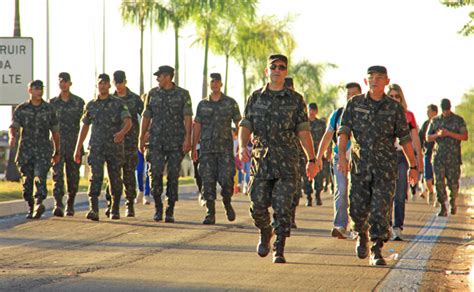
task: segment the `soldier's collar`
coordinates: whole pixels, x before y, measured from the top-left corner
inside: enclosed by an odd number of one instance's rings
[[[284,96],[289,94],[292,92],[286,87],[284,87],[283,90],[279,91],[275,96]],[[270,92],[276,92],[269,89],[269,83],[267,83],[263,89],[261,93],[264,94],[270,94]]]

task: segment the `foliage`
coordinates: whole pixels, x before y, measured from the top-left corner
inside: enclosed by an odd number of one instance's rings
[[[456,8],[468,6],[472,6],[474,5],[474,1],[470,0],[441,0],[440,2],[444,5],[448,7]],[[470,11],[469,16],[470,20],[464,25],[462,29],[458,31],[458,33],[464,36],[469,36],[474,34],[474,11]]]
[[[474,129],[474,115],[471,114],[474,112],[474,87],[464,94],[462,100],[460,104],[455,107],[455,113],[463,117],[466,123],[468,131]],[[464,170],[465,175],[470,176],[474,176],[474,139],[471,138],[466,141],[462,142],[462,154]]]

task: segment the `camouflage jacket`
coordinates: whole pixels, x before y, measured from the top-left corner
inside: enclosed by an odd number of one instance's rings
[[[371,180],[372,176],[377,179],[383,179],[392,180],[396,178],[398,174],[396,149],[394,145],[396,137],[401,145],[411,142],[410,134],[407,122],[403,108],[398,102],[394,101],[385,95],[380,101],[375,101],[370,98],[369,93],[354,96],[345,106],[341,119],[341,124],[338,130],[338,134],[346,134],[352,139],[351,158],[351,175],[360,175],[362,179]]]
[[[111,95],[110,94],[107,98],[102,100],[97,98],[87,103],[82,120],[83,123],[87,125],[92,125],[91,136],[90,134],[89,149],[96,151],[120,151],[121,147],[123,150],[123,143],[117,144],[114,141],[114,135],[122,129],[122,123],[125,118],[130,118],[130,114],[123,100]]]
[[[53,106],[56,112],[58,119],[59,123],[59,127],[61,151],[61,155],[72,156],[74,153],[75,148],[78,137],[80,127],[80,123],[84,108],[85,103],[84,103],[83,99],[75,95],[71,94],[68,101],[64,101],[58,96],[51,99],[50,102]]]
[[[191,98],[188,91],[175,85],[172,89],[168,90],[161,89],[157,87],[150,90],[147,94],[145,102],[145,109],[143,113],[143,117],[150,118],[151,122],[149,143],[149,147],[168,151],[181,149],[185,138],[184,116],[193,116]]]
[[[131,127],[124,140],[124,147],[131,148],[136,148],[138,144],[138,139],[140,128],[138,116],[142,114],[144,108],[144,104],[139,95],[134,93],[127,88],[126,96],[122,97],[118,97],[116,92],[113,93],[118,98],[123,100],[126,105],[131,116],[132,127]]]
[[[298,147],[299,139],[297,135],[298,131],[310,131],[310,127],[306,113],[306,105],[301,95],[286,88],[281,91],[275,92],[269,91],[268,86],[259,89],[252,93],[248,100],[240,126],[248,128],[253,133],[255,141],[254,147],[252,151],[252,158],[251,175],[265,179],[271,179],[292,176],[296,176],[299,171],[299,154]]]
[[[433,148],[433,155],[431,159],[445,162],[451,165],[458,165],[462,164],[461,151],[461,141],[457,140],[450,137],[440,137],[435,140],[435,144]],[[466,124],[463,118],[458,115],[451,113],[448,117],[444,117],[442,114],[437,116],[433,118],[428,128],[428,134],[431,135],[436,133],[440,129],[445,129],[449,131],[461,134],[465,133],[467,130]]]
[[[31,159],[45,159],[50,160],[53,153],[53,146],[50,140],[50,132],[59,132],[59,123],[53,106],[43,100],[40,105],[35,106],[29,101],[25,102],[25,103],[18,105],[14,111],[11,127],[15,129],[21,129],[19,137],[19,148],[16,159],[16,161],[20,166],[26,163]]]
[[[210,97],[203,100],[198,104],[195,121],[201,124],[200,153],[233,152],[232,120],[236,124],[241,120],[241,116],[237,102],[232,98],[222,94],[219,101],[212,101]]]

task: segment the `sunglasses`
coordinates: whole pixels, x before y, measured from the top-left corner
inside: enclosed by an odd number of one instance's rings
[[[286,71],[287,69],[287,67],[283,65],[278,65],[272,64],[269,68],[272,70],[274,70],[278,68],[281,71]]]

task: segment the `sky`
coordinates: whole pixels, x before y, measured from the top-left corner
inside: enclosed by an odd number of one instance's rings
[[[463,94],[474,86],[473,70],[474,66],[474,37],[464,37],[456,33],[468,21],[468,14],[473,7],[454,9],[445,7],[436,0],[347,0],[331,1],[309,0],[260,0],[258,15],[276,15],[282,18],[291,13],[294,19],[289,28],[298,44],[289,61],[294,63],[304,59],[317,63],[329,62],[339,66],[326,72],[323,82],[337,84],[355,81],[360,83],[365,91],[364,79],[367,68],[375,64],[387,66],[390,80],[403,88],[409,109],[414,112],[419,125],[426,119],[426,106],[431,103],[439,105],[441,98],[449,98],[454,106],[460,102]],[[22,36],[34,38],[34,79],[42,79],[46,84],[45,99],[54,97],[58,93],[57,74],[65,70],[71,74],[73,84],[71,91],[88,102],[94,97],[96,76],[104,71],[110,75],[116,70],[125,70],[129,88],[139,93],[139,31],[137,27],[122,23],[119,10],[121,0],[105,0],[105,59],[102,58],[103,14],[103,0],[49,0],[50,28],[50,66],[49,83],[47,83],[46,48],[46,0],[20,0],[20,8]],[[204,49],[199,45],[193,44],[196,39],[193,27],[189,24],[180,34],[181,86],[189,90],[195,109],[201,97],[202,77]],[[145,32],[144,48],[145,92],[157,84],[152,73],[161,65],[174,65],[174,46],[173,33],[171,29],[161,33],[153,29]],[[7,37],[13,35],[14,12],[14,0],[0,0],[0,36]],[[230,68],[228,94],[236,99],[243,110],[243,95],[241,71],[233,62]],[[208,72],[224,72],[224,57],[210,55]],[[10,107],[0,107],[0,130],[7,129],[10,123]],[[340,105],[345,100],[341,92]],[[29,97],[25,89],[25,100]]]

